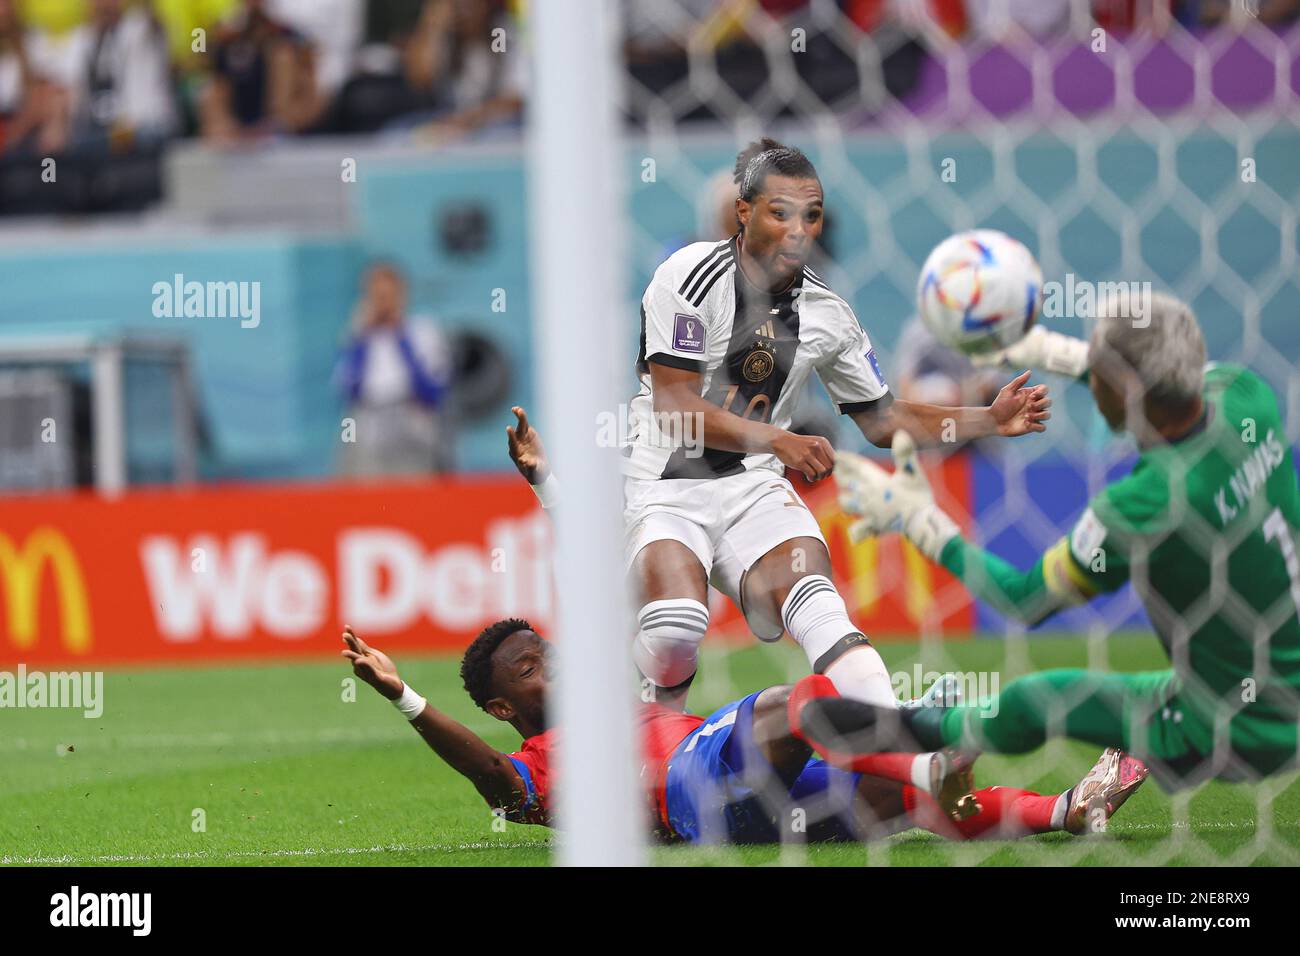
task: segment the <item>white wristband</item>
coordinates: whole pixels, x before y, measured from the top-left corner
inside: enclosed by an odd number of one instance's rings
[[[559,483],[552,471],[540,484],[529,484],[537,496],[543,508],[548,511],[559,503]]]
[[[414,720],[425,708],[427,701],[408,684],[404,684],[403,692],[399,698],[391,702],[408,720]]]

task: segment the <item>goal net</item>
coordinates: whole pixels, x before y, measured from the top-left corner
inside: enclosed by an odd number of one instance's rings
[[[658,0],[624,4],[625,112],[628,122],[630,296],[637,297],[664,256],[687,242],[724,236],[736,150],[764,134],[804,149],[817,165],[828,203],[819,274],[850,303],[872,340],[894,393],[945,404],[988,400],[989,377],[946,356],[915,327],[914,304],[918,271],[929,250],[951,232],[978,227],[1002,230],[1028,244],[1042,265],[1048,296],[1040,322],[1057,331],[1086,337],[1097,296],[1117,282],[1171,293],[1194,307],[1213,361],[1239,363],[1259,374],[1278,395],[1286,445],[1294,446],[1300,413],[1297,233],[1300,139],[1295,102],[1300,78],[1300,30],[1260,21],[1253,1],[1200,5],[1214,25],[1188,25],[1159,2],[872,0]],[[969,696],[995,692],[1018,676],[1052,666],[1120,673],[1170,666],[1133,584],[1032,628],[1000,615],[894,535],[853,545],[831,487],[800,487],[828,537],[841,594],[890,667],[901,696],[917,696],[942,672],[956,673]],[[1090,499],[1135,461],[1133,440],[1108,432],[1085,385],[1039,375],[1055,392],[1054,416],[1046,435],[983,442],[926,459],[940,502],[976,542],[1024,569],[1068,532]],[[1145,801],[1132,829],[1151,828],[1158,840],[1104,840],[1105,862],[1300,863],[1300,847],[1278,835],[1275,803],[1295,774],[1268,777],[1229,760],[1251,783],[1239,787],[1216,783]],[[793,644],[759,645],[727,602],[715,595],[713,621],[690,702],[698,714],[771,683],[794,681],[808,670]],[[981,757],[978,785],[1002,784],[1056,794],[1078,782],[1102,747],[1054,740],[1023,758]],[[940,851],[954,863],[1070,864],[1099,851],[1094,840],[1027,840],[1015,843],[943,842]],[[788,823],[774,860],[804,861],[810,824],[826,809],[785,803],[773,809]],[[802,426],[829,433],[839,447],[869,451],[848,420],[835,418],[821,390]],[[1192,633],[1229,597],[1223,556],[1215,557],[1214,598],[1193,606],[1175,635]],[[905,836],[863,846],[864,863],[907,862],[923,837]],[[1223,805],[1237,807],[1237,839],[1211,841]],[[1126,834],[1123,810],[1110,829]],[[702,851],[728,860],[740,850]]]

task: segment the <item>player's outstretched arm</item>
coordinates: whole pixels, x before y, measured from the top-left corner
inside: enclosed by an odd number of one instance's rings
[[[1000,366],[1026,368],[1063,375],[1073,379],[1081,380],[1087,377],[1089,345],[1086,341],[1036,325],[1019,341],[1005,349],[980,356],[972,356],[971,361],[978,367],[991,367]]]
[[[752,420],[718,406],[702,397],[699,372],[656,363],[652,358],[650,364],[656,415],[669,416],[668,423],[681,423],[684,432],[688,421],[692,423],[690,432],[708,448],[734,452],[775,454],[784,465],[802,473],[810,482],[829,476],[834,467],[834,450],[825,437],[798,435],[760,420]]]
[[[895,432],[904,431],[927,446],[963,442],[995,435],[1012,437],[1045,431],[1052,402],[1046,385],[1026,386],[1032,372],[1024,371],[1002,389],[988,407],[950,407],[898,400],[881,409],[851,413],[851,417],[868,440],[878,447],[889,447]]]
[[[837,452],[837,473],[841,508],[858,519],[848,530],[853,541],[896,530],[904,535],[927,557],[946,568],[974,594],[1006,616],[1030,625],[1039,623],[1059,609],[1088,600],[1097,591],[1075,570],[1064,539],[1025,572],[964,538],[955,522],[936,504],[928,481],[917,460],[915,442],[902,430],[891,439],[896,468],[892,475],[870,460],[848,452]]]
[[[341,654],[352,663],[354,673],[398,707],[429,746],[450,766],[469,780],[491,807],[515,808],[526,801],[526,787],[519,773],[507,756],[492,747],[463,725],[435,709],[402,681],[392,660],[384,653],[367,645],[349,626],[344,626],[343,639],[347,647]]]

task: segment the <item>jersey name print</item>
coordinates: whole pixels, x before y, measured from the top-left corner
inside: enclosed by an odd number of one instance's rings
[[[788,428],[809,375],[815,372],[843,413],[886,405],[891,399],[869,340],[850,307],[809,268],[802,271],[788,289],[774,295],[754,286],[737,267],[739,236],[722,243],[692,243],[672,255],[659,267],[644,294],[641,306],[641,344],[637,365],[641,388],[631,403],[624,473],[640,479],[718,478],[756,468],[784,472],[776,456],[709,448],[706,442],[687,445],[680,436],[699,432],[662,421],[663,413],[656,413],[650,367],[657,364],[700,374],[700,394],[706,401],[741,417]]]

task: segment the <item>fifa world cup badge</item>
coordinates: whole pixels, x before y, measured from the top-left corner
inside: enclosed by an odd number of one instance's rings
[[[673,346],[675,350],[689,352],[704,353],[703,324],[698,317],[679,313],[674,316],[674,337]]]

